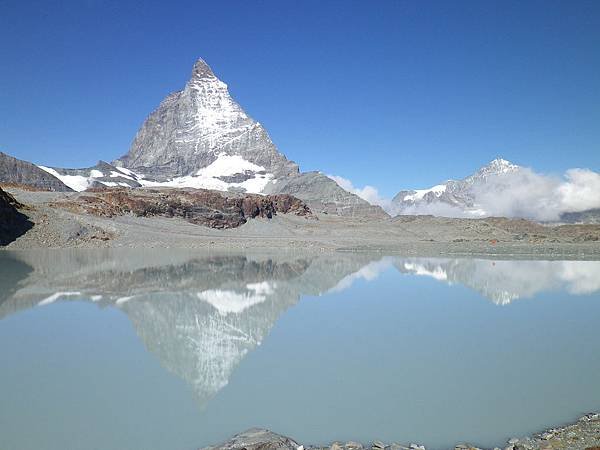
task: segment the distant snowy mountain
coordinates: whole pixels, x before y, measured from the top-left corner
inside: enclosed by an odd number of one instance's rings
[[[475,173],[461,180],[450,180],[427,189],[411,190],[401,190],[392,200],[393,210],[398,214],[414,214],[425,213],[444,215],[443,211],[451,209],[463,212],[465,216],[482,216],[486,213],[477,203],[477,193],[479,188],[487,184],[490,179],[518,172],[523,168],[499,157],[482,167]]]
[[[314,211],[347,216],[364,216],[376,218],[388,218],[387,214],[379,206],[375,206],[342,188],[334,181],[319,172],[300,173],[298,165],[280,153],[261,124],[250,117],[230,96],[226,84],[216,77],[208,65],[200,58],[194,65],[191,77],[182,90],[168,95],[145,121],[135,137],[128,153],[110,164],[101,161],[97,166],[84,169],[67,169],[39,166],[74,190],[81,191],[95,186],[152,187],[186,187],[266,194],[291,194],[305,201]]]

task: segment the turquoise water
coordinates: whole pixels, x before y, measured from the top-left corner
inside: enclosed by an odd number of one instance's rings
[[[600,410],[600,338],[596,329],[600,313],[600,261],[517,261],[384,257],[380,255],[218,254],[166,251],[159,254],[136,251],[90,251],[0,252],[0,449],[66,450],[71,449],[193,449],[221,441],[251,426],[267,427],[308,444],[322,444],[336,440],[420,442],[431,448],[446,448],[465,440],[481,446],[499,446],[512,436],[528,434],[573,420],[585,412]]]

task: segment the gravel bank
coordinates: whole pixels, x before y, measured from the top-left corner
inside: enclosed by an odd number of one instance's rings
[[[190,223],[180,218],[122,216],[102,217],[79,213],[51,205],[68,202],[73,193],[33,192],[11,189],[11,193],[21,202],[29,207],[25,213],[35,225],[30,231],[10,244],[7,248],[20,249],[49,248],[203,248],[226,249],[307,249],[322,251],[377,251],[410,255],[474,255],[585,258],[596,259],[600,257],[600,225],[584,225],[546,226],[523,220],[493,219],[454,219],[425,216],[404,216],[394,219],[380,220],[340,217],[317,213],[318,221],[287,214],[279,214],[271,219],[257,218],[235,229],[218,230]]]

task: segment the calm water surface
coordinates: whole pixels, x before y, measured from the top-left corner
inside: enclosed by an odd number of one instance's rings
[[[267,427],[305,443],[322,444],[336,440],[421,442],[432,448],[446,448],[465,439],[482,446],[502,445],[510,436],[528,434],[575,419],[584,412],[600,410],[600,334],[600,261],[514,261],[385,257],[373,255],[223,254],[99,250],[93,251],[0,252],[0,449],[66,450],[105,449],[186,450],[215,443],[252,426]]]

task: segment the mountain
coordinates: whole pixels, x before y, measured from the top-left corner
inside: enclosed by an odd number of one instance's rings
[[[72,191],[72,189],[63,183],[60,179],[35,165],[25,161],[17,159],[0,151],[0,183],[5,184],[15,184],[28,186],[35,189],[50,191]]]
[[[261,124],[250,117],[230,95],[226,84],[217,78],[206,62],[200,59],[193,66],[191,77],[183,89],[167,96],[145,121],[137,133],[127,153],[110,164],[101,161],[97,166],[84,169],[65,169],[41,166],[43,170],[58,178],[74,190],[81,191],[98,185],[138,187],[185,187],[265,194],[291,194],[305,201],[314,211],[345,216],[363,216],[382,219],[390,217],[379,206],[375,206],[338,186],[336,182],[318,172],[300,173],[298,165],[280,153]]]
[[[496,177],[517,172],[522,168],[504,159],[498,158],[483,166],[475,173],[461,180],[449,180],[427,189],[413,190],[401,190],[392,200],[393,209],[399,214],[412,214],[442,208],[456,208],[462,211],[467,215],[478,216],[483,215],[483,211],[476,206],[476,190],[487,183],[491,177]]]
[[[249,117],[231,97],[226,84],[217,78],[205,62],[200,58],[194,65],[190,79],[182,90],[171,94],[164,99],[159,106],[146,120],[136,135],[128,153],[113,163],[132,170],[156,181],[168,181],[174,178],[189,176],[194,177],[198,171],[212,165],[215,170],[215,162],[223,160],[230,164],[239,163],[239,173],[221,174],[214,170],[216,177],[228,183],[242,183],[247,190],[260,191],[268,181],[299,173],[298,166],[279,152],[261,124]],[[236,174],[236,179],[223,179]]]

